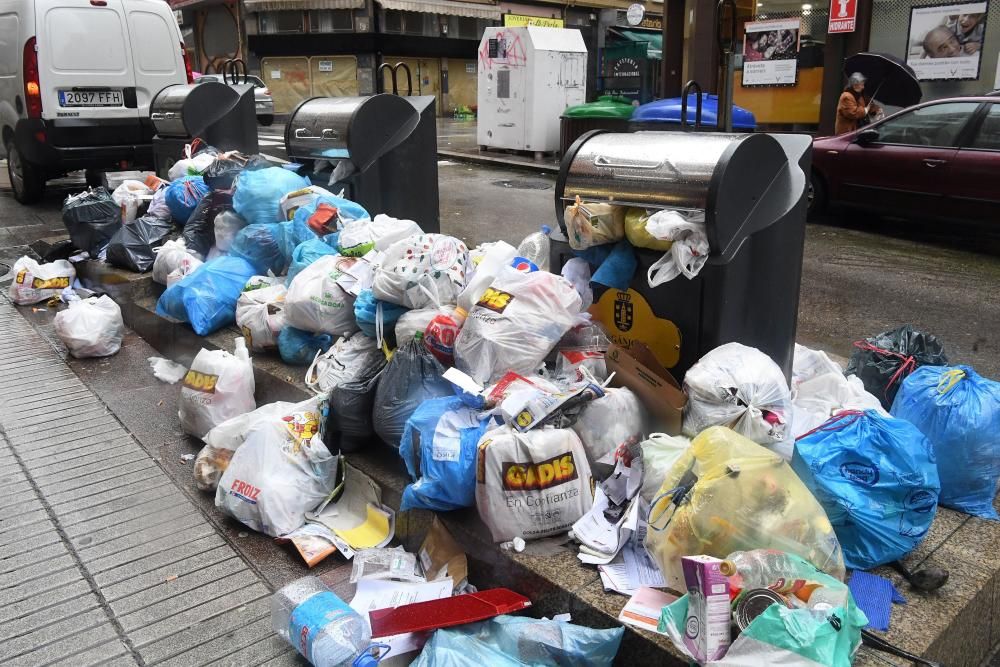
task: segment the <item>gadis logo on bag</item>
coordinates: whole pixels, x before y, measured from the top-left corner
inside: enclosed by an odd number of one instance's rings
[[[502,466],[502,484],[504,489],[521,491],[534,490],[542,490],[578,479],[577,467],[572,453],[565,453],[539,463],[504,462]]]
[[[847,462],[840,466],[841,475],[848,480],[867,486],[873,486],[879,481],[879,472],[877,467],[871,464],[860,462]]]

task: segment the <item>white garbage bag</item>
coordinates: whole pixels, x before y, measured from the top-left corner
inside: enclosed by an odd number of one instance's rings
[[[214,427],[231,418],[254,410],[256,406],[254,397],[255,385],[252,364],[244,338],[235,338],[235,355],[223,350],[200,350],[184,378],[179,398],[179,416],[184,432],[202,439]]]
[[[423,334],[429,324],[440,312],[437,308],[432,307],[427,308],[405,311],[396,322],[395,327],[396,344],[398,348],[413,340],[417,333]]]
[[[250,429],[242,445],[235,451],[218,484],[215,501],[216,507],[255,530],[276,537],[290,533],[304,524],[306,511],[312,510],[332,492],[335,484],[338,458],[330,453],[320,437],[320,396],[292,406],[280,416],[261,421]]]
[[[280,283],[259,287],[245,286],[237,301],[235,319],[251,351],[264,351],[277,349],[277,336],[285,325],[284,308],[287,287]]]
[[[422,231],[418,224],[411,220],[399,219],[383,214],[378,214],[373,220],[363,219],[346,222],[338,238],[338,249],[341,254],[347,256],[362,257],[372,250],[383,252],[387,250],[392,244],[414,235],[421,235]]]
[[[571,429],[538,428],[521,434],[506,425],[488,432],[479,440],[477,458],[476,503],[480,516],[488,527],[495,542],[509,541],[515,538],[532,539],[566,533],[578,519],[588,512],[592,504],[591,472],[583,445]]]
[[[186,254],[179,262],[178,266],[171,271],[166,277],[166,286],[170,287],[195,271],[204,263],[192,254]]]
[[[186,246],[184,239],[180,238],[175,240],[168,240],[159,247],[153,250],[156,254],[152,269],[152,278],[154,282],[164,285],[168,284],[168,276],[180,267],[183,262],[190,262],[193,258],[196,262],[195,266],[190,266],[191,270],[201,263]]]
[[[122,211],[122,222],[127,224],[135,220],[144,201],[152,200],[153,191],[140,181],[132,180],[124,180],[112,193],[112,198]]]
[[[285,300],[285,320],[287,324],[300,329],[316,333],[325,333],[335,336],[347,335],[358,330],[354,309],[354,305],[357,293],[371,272],[371,267],[365,259],[326,254],[300,271],[289,285]]]
[[[413,309],[455,304],[458,296],[465,287],[468,258],[468,249],[463,242],[455,238],[439,234],[421,234],[408,237],[389,246],[376,273],[372,289],[376,298]]]
[[[590,464],[601,463],[613,465],[618,451],[628,445],[640,442],[645,426],[645,411],[636,395],[627,388],[608,388],[604,396],[586,404],[578,416],[572,428],[579,437],[586,451]]]
[[[228,253],[236,236],[242,229],[248,225],[247,221],[234,211],[229,209],[224,209],[216,215],[213,224],[215,242],[215,246],[219,252]]]
[[[484,244],[471,251],[467,277],[467,285],[458,297],[457,306],[468,313],[477,302],[499,273],[512,262],[517,255],[517,249],[504,241],[499,241],[491,243]]]
[[[112,355],[119,351],[124,333],[124,324],[120,308],[109,296],[104,295],[85,299],[73,298],[68,302],[68,308],[57,313],[53,323],[56,334],[75,358],[101,357]]]
[[[672,242],[671,248],[656,262],[647,271],[648,284],[653,287],[672,280],[682,274],[689,279],[696,277],[706,262],[710,252],[703,212],[690,213],[686,215],[674,210],[661,210],[650,216],[646,223],[646,231],[657,240]]]
[[[671,436],[664,433],[651,433],[648,438],[640,443],[642,451],[643,482],[640,494],[644,500],[651,503],[657,495],[668,472],[679,458],[690,446],[690,439],[683,436]]]
[[[337,386],[352,382],[363,376],[366,369],[384,363],[384,352],[377,346],[376,341],[359,331],[350,336],[341,338],[324,353],[318,353],[305,375],[305,385],[319,395],[326,395]]]
[[[218,157],[214,154],[208,151],[204,151],[192,157],[183,158],[174,163],[168,171],[168,180],[173,181],[185,176],[192,175],[201,175]],[[187,145],[184,150],[189,154],[191,149]]]
[[[249,431],[261,423],[279,418],[290,411],[295,404],[288,402],[279,401],[262,406],[251,412],[239,415],[223,422],[208,432],[204,439],[205,445],[195,457],[193,472],[196,485],[201,491],[214,491],[217,487],[221,476],[228,466],[234,453],[244,442]]]
[[[9,296],[16,305],[27,305],[44,301],[54,296],[59,296],[65,288],[70,287],[76,278],[76,272],[71,263],[65,260],[58,260],[48,263],[39,263],[27,256],[22,256],[15,262],[12,271],[14,277],[9,289]]]
[[[718,347],[704,355],[685,375],[684,389],[688,396],[688,402],[684,411],[682,429],[684,434],[693,438],[709,427],[718,425],[728,427],[761,445],[769,445],[793,440],[786,427],[790,416],[790,392],[782,371],[767,355],[757,349],[737,343],[729,343]]]
[[[542,271],[523,273],[507,266],[493,282],[470,312],[455,344],[456,367],[484,385],[496,380],[509,370],[527,376],[533,375],[544,359],[574,323],[581,308],[580,296],[569,282],[560,276]]]

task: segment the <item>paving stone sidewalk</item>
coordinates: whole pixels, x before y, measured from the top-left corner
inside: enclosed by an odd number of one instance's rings
[[[54,348],[0,295],[0,482],[4,491],[0,498],[0,663],[6,666],[87,665],[301,665],[294,651],[270,630],[268,599],[271,592],[262,577],[222,538],[196,505],[184,495],[93,392],[78,379]]]

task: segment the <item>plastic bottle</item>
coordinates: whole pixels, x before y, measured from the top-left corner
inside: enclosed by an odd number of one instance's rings
[[[550,261],[550,243],[549,234],[551,230],[547,225],[543,225],[540,231],[530,234],[522,240],[517,249],[517,255],[525,258],[536,264],[541,271],[549,271]]]
[[[271,599],[271,622],[273,630],[297,649],[300,654],[316,667],[331,667],[350,663],[367,651],[371,642],[370,631],[362,617],[329,589],[318,578],[309,576],[299,579],[287,585],[275,593]]]
[[[797,564],[783,552],[775,550],[760,550],[733,552],[720,566],[720,570],[725,576],[730,577],[738,574],[742,580],[740,588],[744,589],[755,588],[767,588],[780,579],[786,580],[794,577],[798,569]]]
[[[248,363],[250,363],[250,357],[245,338],[243,337],[236,337],[234,340],[234,355],[241,361]]]

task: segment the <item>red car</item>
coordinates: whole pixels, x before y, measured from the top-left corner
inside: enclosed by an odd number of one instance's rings
[[[1000,219],[1000,98],[985,96],[939,99],[905,109],[862,129],[838,136],[817,138],[813,143],[810,213],[819,212],[828,204],[842,204],[895,216],[993,223]]]

